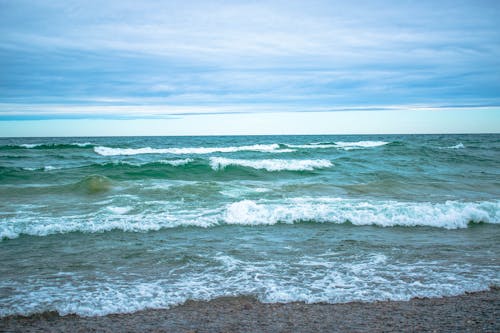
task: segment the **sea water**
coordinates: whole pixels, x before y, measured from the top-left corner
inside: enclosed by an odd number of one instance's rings
[[[500,282],[500,135],[376,135],[372,136],[300,136],[5,138],[0,140],[0,316],[55,311],[61,314],[98,315],[168,307],[190,300],[207,300],[222,296],[252,295],[264,302],[341,302],[409,299],[413,297],[444,296],[485,289]]]

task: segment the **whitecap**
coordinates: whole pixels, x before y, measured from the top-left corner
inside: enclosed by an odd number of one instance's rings
[[[25,144],[21,144],[17,146],[28,149],[31,149],[36,148],[42,146],[55,147],[68,145],[70,146],[81,147],[85,147],[92,146],[93,144],[89,142],[81,142],[83,143],[77,142],[73,142],[75,143],[67,143],[69,144],[63,143],[43,143]]]
[[[117,206],[108,206],[107,209],[114,214],[121,215],[126,214],[132,210],[134,208],[130,206],[121,207]]]
[[[356,149],[370,148],[382,146],[390,143],[391,142],[379,141],[364,141],[350,142],[338,141],[340,142],[329,143],[325,143],[317,142],[306,144],[286,144],[286,146],[290,148],[305,149],[324,149],[335,148],[347,150]]]
[[[217,157],[210,157],[210,166],[215,170],[222,170],[227,167],[232,165],[235,166],[240,166],[258,169],[264,169],[268,171],[311,171],[318,168],[327,168],[333,165],[329,160],[319,159],[321,160],[307,160],[289,159],[291,160],[275,159],[247,160],[243,159],[233,159]]]
[[[193,159],[187,158],[185,159],[167,160],[159,160],[158,163],[165,164],[173,166],[179,166],[188,164],[194,161]]]
[[[51,171],[55,170],[62,169],[62,167],[55,167],[53,166],[50,165],[46,166],[42,169],[45,171]]]
[[[402,226],[406,227],[425,226],[448,229],[466,228],[471,223],[482,223],[500,224],[500,201],[488,201],[472,202],[450,201],[436,203],[426,202],[412,202],[365,200],[319,197],[299,197],[297,198],[266,200],[243,200],[216,207],[208,207],[195,209],[184,207],[182,203],[176,204],[161,202],[135,214],[127,214],[122,206],[88,214],[61,217],[41,216],[37,213],[26,211],[20,216],[6,217],[0,225],[0,238],[15,238],[22,234],[38,236],[79,231],[86,233],[104,232],[115,229],[124,231],[141,232],[185,226],[209,227],[222,224],[253,225],[272,225],[280,223],[291,224],[305,221],[319,223],[349,223],[360,226],[369,225],[384,227]]]
[[[225,223],[232,224],[252,225],[284,223],[293,223],[303,221],[342,223],[349,222],[355,225],[374,225],[383,227],[404,226],[429,226],[449,229],[466,228],[469,222],[500,223],[500,201],[494,202],[468,202],[448,201],[444,203],[381,201],[366,201],[350,199],[332,198],[296,198],[282,201],[250,200],[245,200],[229,204],[226,208],[223,219]]]
[[[346,150],[356,149],[369,148],[377,147],[389,144],[391,142],[379,141],[364,141],[350,142],[338,141],[340,142],[335,142],[335,145],[339,148]]]
[[[452,149],[462,149],[466,147],[461,143],[458,144],[453,146],[450,146],[445,148]]]
[[[324,144],[312,143],[310,144],[295,145],[293,144],[286,144],[286,146],[291,148],[306,149],[322,149],[333,148],[337,148],[337,145],[333,144]]]
[[[128,155],[149,154],[200,154],[223,153],[229,153],[243,151],[272,152],[283,152],[283,150],[279,150],[279,144],[255,144],[257,145],[225,147],[197,147],[175,148],[153,148],[149,147],[137,148],[114,148],[102,146],[94,147],[94,151],[98,154],[104,156]]]
[[[43,144],[20,144],[19,147],[21,147],[25,148],[30,149],[34,148],[38,146],[40,146]]]
[[[70,144],[73,145],[80,147],[85,147],[92,146],[93,144],[89,142],[79,143],[78,142]]]

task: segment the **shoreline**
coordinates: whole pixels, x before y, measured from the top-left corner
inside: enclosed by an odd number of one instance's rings
[[[208,301],[188,301],[183,304],[167,309],[153,309],[124,314],[112,314],[100,317],[80,317],[76,315],[61,316],[55,312],[48,312],[26,316],[9,316],[0,318],[0,332],[90,332],[247,332],[365,332],[432,331],[491,332],[500,331],[500,287],[494,286],[487,290],[440,298],[415,298],[408,301],[380,301],[371,303],[357,302],[332,304],[326,303],[317,303],[307,304],[302,302],[282,303],[263,303],[250,296],[224,297]]]

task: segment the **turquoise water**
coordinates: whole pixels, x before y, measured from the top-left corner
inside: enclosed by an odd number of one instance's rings
[[[385,136],[139,137],[93,138],[30,138],[0,139],[0,315],[25,314],[54,310],[63,314],[96,315],[168,307],[192,299],[210,299],[221,296],[253,295],[265,302],[336,302],[408,299],[412,297],[452,295],[483,289],[500,281],[499,261],[500,245],[500,135],[392,135]]]

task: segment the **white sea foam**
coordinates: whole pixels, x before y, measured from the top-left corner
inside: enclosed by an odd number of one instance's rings
[[[456,295],[469,291],[483,290],[500,282],[498,271],[495,266],[487,263],[471,266],[474,260],[450,262],[448,257],[415,256],[412,250],[408,261],[403,252],[387,249],[362,247],[339,254],[329,250],[330,245],[324,244],[324,250],[303,251],[299,243],[277,242],[272,244],[277,253],[255,252],[256,255],[244,256],[244,243],[229,247],[230,243],[217,247],[211,245],[191,249],[198,257],[182,267],[182,274],[171,274],[177,262],[175,253],[169,253],[166,243],[156,244],[152,236],[142,256],[151,251],[162,251],[166,263],[145,274],[141,267],[127,275],[122,273],[136,265],[123,258],[122,271],[102,269],[97,276],[76,270],[62,273],[56,269],[34,278],[26,274],[15,278],[0,279],[0,290],[5,291],[0,301],[0,316],[56,311],[63,315],[74,313],[83,316],[95,316],[136,311],[148,308],[165,308],[179,304],[191,299],[208,300],[223,296],[254,295],[262,302],[290,302],[294,301],[338,303],[354,301],[407,300],[413,297],[430,297]],[[413,202],[374,201],[334,198],[317,198],[305,197],[275,200],[242,200],[214,208],[191,209],[165,201],[149,202],[141,213],[139,207],[126,205],[127,199],[121,196],[116,204],[104,200],[102,210],[88,214],[55,218],[34,213],[10,219],[4,217],[0,226],[0,238],[16,238],[20,233],[40,236],[77,231],[88,233],[115,229],[127,231],[148,231],[179,226],[190,226],[208,227],[222,224],[257,225],[311,221],[326,223],[341,223],[349,220],[355,225],[375,225],[387,227],[395,225],[410,226],[422,225],[444,228],[465,228],[469,221],[499,223],[500,201],[470,202],[451,201],[438,203]],[[174,236],[167,244],[173,248],[177,246]],[[265,246],[252,249],[267,251]],[[35,207],[22,207],[25,211]],[[282,255],[287,252],[294,255]]]
[[[98,154],[104,156],[128,155],[149,154],[200,154],[223,153],[229,153],[241,151],[273,152],[284,152],[279,149],[279,144],[255,144],[257,145],[225,147],[198,147],[176,148],[153,148],[149,147],[139,148],[114,148],[102,146],[94,147],[94,151]]]
[[[250,151],[276,153],[287,153],[296,151],[290,148],[308,149],[337,148],[346,150],[376,147],[388,144],[390,142],[378,141],[359,141],[357,142],[336,142],[333,144],[311,144],[297,145],[287,144],[287,148],[282,148],[277,144],[260,144],[244,146],[216,147],[197,147],[175,148],[154,148],[150,147],[136,148],[115,148],[103,146],[94,147],[94,151],[98,154],[104,156],[130,155],[149,154],[176,154],[180,155],[187,154],[201,154],[224,153],[230,153],[242,151]]]
[[[454,201],[450,201],[443,203],[420,203],[385,201],[368,201],[322,198],[311,199],[307,198],[298,198],[278,202],[245,200],[228,205],[224,215],[224,222],[230,224],[254,225],[284,223],[291,223],[303,221],[328,222],[339,223],[350,222],[355,225],[375,225],[384,227],[401,226],[429,226],[449,229],[466,228],[469,222],[500,223],[500,201],[495,202],[465,203]]]
[[[89,142],[85,142],[83,143],[72,143],[72,145],[75,145],[79,147],[83,147],[92,146],[93,144]]]
[[[36,148],[42,146],[53,146],[57,147],[59,145],[69,145],[79,147],[83,147],[92,146],[93,144],[89,142],[84,142],[82,143],[76,142],[72,143],[67,143],[69,144],[61,143],[45,143],[25,144],[20,144],[19,147],[30,149]]]
[[[166,160],[162,160],[158,161],[159,163],[174,166],[179,166],[188,164],[194,161],[193,159],[187,158],[185,159]]]
[[[51,171],[55,170],[62,169],[61,167],[56,167],[49,165],[47,166],[46,166],[42,169],[45,171]]]
[[[304,253],[289,260],[270,257],[248,260],[222,252],[207,255],[201,254],[200,265],[185,269],[182,274],[162,274],[161,266],[146,274],[137,273],[123,278],[118,274],[114,276],[99,275],[96,279],[93,273],[91,279],[79,276],[75,273],[59,273],[26,281],[0,280],[0,289],[15,291],[0,299],[0,316],[25,315],[47,311],[56,311],[61,315],[76,314],[82,316],[101,316],[114,313],[127,313],[150,308],[166,308],[192,300],[208,300],[223,296],[254,295],[262,302],[289,302],[300,301],[308,303],[322,302],[331,303],[340,303],[356,301],[405,300],[415,297],[433,297],[457,295],[469,291],[486,290],[491,283],[499,282],[498,275],[493,268],[476,271],[466,264],[447,265],[443,262],[423,259],[409,263],[400,262],[384,254],[375,252],[349,257],[346,261],[334,256],[321,256]],[[209,267],[203,262],[211,262]]]
[[[325,149],[334,148],[346,150],[357,149],[369,148],[381,146],[391,143],[390,142],[380,141],[364,141],[350,142],[338,141],[340,142],[328,143],[321,143],[299,144],[286,144],[287,147],[301,149]]]
[[[63,167],[57,167],[49,165],[41,167],[38,168],[34,167],[25,167],[21,168],[22,170],[29,171],[37,171],[41,170],[46,171],[50,171],[64,169]]]
[[[114,214],[121,215],[126,214],[132,210],[134,208],[130,206],[121,207],[117,206],[108,206],[107,209]]]
[[[355,149],[370,148],[377,147],[389,144],[391,142],[379,141],[366,141],[348,142],[338,141],[340,142],[335,142],[335,145],[339,148],[341,148],[345,150]]]
[[[234,198],[238,198],[244,196],[244,195],[248,195],[260,193],[264,193],[272,191],[271,189],[267,188],[258,187],[238,186],[234,186],[230,187],[226,187],[226,189],[219,192],[223,195]]]
[[[338,146],[334,144],[324,144],[316,143],[313,143],[309,144],[296,145],[292,144],[286,144],[286,146],[291,148],[306,149],[322,149],[333,148],[337,148]]]
[[[314,169],[331,167],[333,164],[328,160],[321,159],[317,160],[303,160],[293,159],[289,160],[277,159],[248,160],[242,159],[233,159],[217,157],[210,157],[210,166],[215,170],[221,170],[229,166],[240,166],[258,169],[264,169],[268,171],[310,171]]]
[[[461,143],[458,144],[453,146],[450,146],[445,148],[454,149],[462,149],[466,147]]]
[[[495,224],[500,224],[500,201],[465,202],[451,201],[440,203],[418,202],[374,201],[334,198],[311,198],[306,197],[277,200],[244,200],[217,207],[194,209],[161,201],[157,205],[133,214],[117,214],[108,208],[89,214],[61,217],[43,216],[35,212],[24,212],[20,215],[4,218],[0,226],[0,239],[17,237],[22,234],[41,236],[78,231],[88,233],[103,232],[115,229],[125,231],[140,232],[185,226],[209,227],[222,224],[255,225],[271,225],[279,223],[295,223],[306,221],[321,223],[344,223],[349,222],[355,225],[372,225],[384,227],[403,226],[426,226],[449,229],[466,228],[470,222],[477,223],[481,222]]]
[[[18,146],[25,148],[30,149],[31,149],[41,145],[43,144],[22,144]]]
[[[159,160],[155,162],[157,163],[164,164],[174,166],[178,166],[185,165],[194,161],[193,159],[187,158],[185,159],[181,159],[163,160]],[[144,166],[152,163],[151,161],[149,162],[136,162],[119,160],[111,162],[115,165],[126,165],[138,167]],[[101,165],[105,165],[108,163],[104,163]]]

